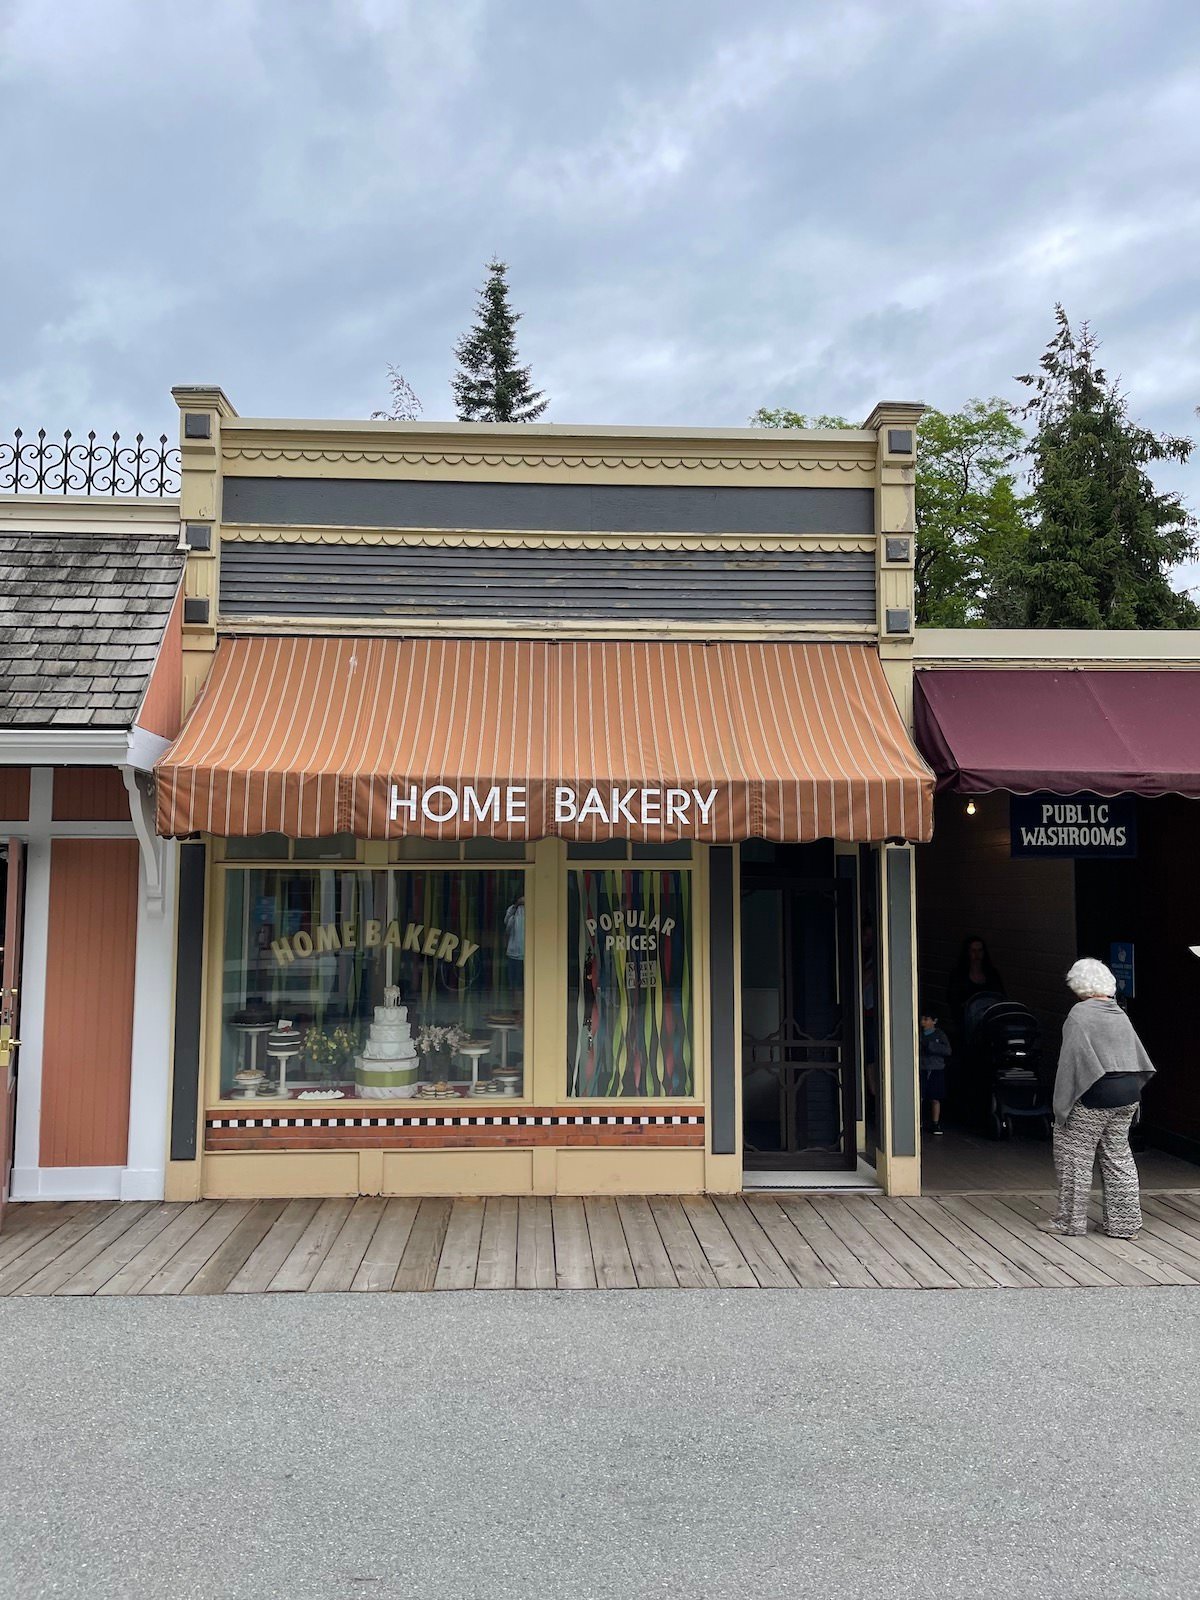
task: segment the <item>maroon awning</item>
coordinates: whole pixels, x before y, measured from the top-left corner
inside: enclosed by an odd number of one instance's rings
[[[964,793],[992,791],[1160,795],[1172,793],[1200,799],[1200,670],[1015,669],[926,669],[916,674],[915,731],[918,747],[938,775],[938,787]]]

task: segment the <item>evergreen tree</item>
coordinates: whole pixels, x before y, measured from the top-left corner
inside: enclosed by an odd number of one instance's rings
[[[507,423],[535,421],[549,405],[542,392],[532,389],[529,366],[519,366],[515,334],[520,315],[509,306],[506,264],[493,257],[487,268],[488,277],[479,295],[476,324],[457,342],[455,353],[460,369],[451,381],[459,420]]]
[[[1152,433],[1130,419],[1125,396],[1096,363],[1097,341],[1086,322],[1076,336],[1061,305],[1056,307],[1056,331],[1040,361],[1040,372],[1019,378],[1033,392],[1022,413],[1035,421],[1030,476],[1035,519],[1015,582],[1024,596],[1025,621],[1028,626],[1094,628],[1170,628],[1200,625],[1200,607],[1169,584],[1169,571],[1196,553],[1195,522],[1178,494],[1157,491],[1146,469],[1155,463],[1188,460],[1193,444],[1186,438]]]

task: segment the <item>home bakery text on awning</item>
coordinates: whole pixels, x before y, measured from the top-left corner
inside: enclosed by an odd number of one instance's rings
[[[180,736],[156,768],[159,833],[308,838],[347,832],[365,840],[401,838],[531,840],[552,836],[585,843],[620,838],[646,843],[699,842],[925,839],[930,835],[933,781],[903,725],[873,644],[745,642],[270,636],[222,638],[211,671]]]

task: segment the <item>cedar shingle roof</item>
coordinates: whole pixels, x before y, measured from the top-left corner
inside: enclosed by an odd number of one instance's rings
[[[130,726],[140,705],[178,588],[185,558],[174,535],[144,531],[49,533],[0,529],[0,727],[118,728]]]

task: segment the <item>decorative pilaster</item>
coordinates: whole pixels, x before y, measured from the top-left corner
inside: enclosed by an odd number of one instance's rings
[[[878,577],[877,589],[879,648],[885,674],[906,724],[912,727],[916,532],[915,489],[917,425],[926,408],[918,402],[884,402],[877,405],[863,425],[877,435],[876,514]]]
[[[186,714],[208,673],[217,642],[221,493],[221,423],[238,414],[220,388],[212,386],[179,386],[171,391],[180,411],[181,486],[180,495],[181,542],[189,550],[184,579],[183,651],[183,709]]]

